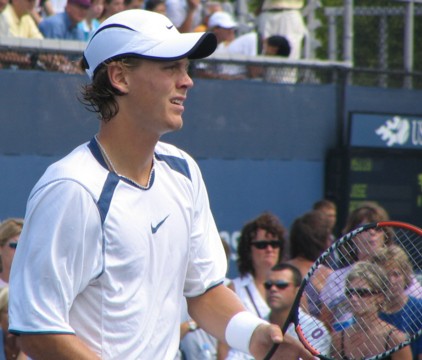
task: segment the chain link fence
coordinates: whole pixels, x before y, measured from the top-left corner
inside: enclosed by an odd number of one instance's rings
[[[318,0],[309,0],[303,14],[311,31],[304,44],[304,54],[308,58],[298,61],[290,61],[284,58],[259,56],[252,58],[237,56],[215,56],[192,64],[191,71],[192,76],[197,77],[225,79],[247,79],[255,81],[290,84],[297,83],[313,83],[317,84],[334,83],[344,79],[349,84],[364,86],[422,89],[422,47],[415,47],[415,40],[422,38],[422,5],[411,0],[360,0],[355,7],[352,0],[326,0],[322,3]],[[81,74],[78,64],[85,44],[73,41],[19,39],[14,38],[0,38],[0,68],[20,70],[34,69],[44,71],[57,71],[73,74]],[[351,59],[347,59],[346,47],[352,48]],[[352,14],[351,21],[348,17],[348,10]]]

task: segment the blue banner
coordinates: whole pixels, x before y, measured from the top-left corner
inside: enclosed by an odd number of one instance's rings
[[[352,113],[350,127],[350,146],[361,147],[390,148],[415,149],[422,149],[422,117],[418,117],[411,115],[376,114]]]

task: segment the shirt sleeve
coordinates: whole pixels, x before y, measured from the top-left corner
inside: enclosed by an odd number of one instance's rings
[[[13,333],[75,333],[69,323],[69,314],[74,300],[93,279],[100,275],[103,265],[101,220],[94,200],[90,193],[77,182],[69,180],[53,182],[34,192],[28,203],[24,226],[13,262],[11,273],[9,306],[10,322],[9,330]]]
[[[198,167],[195,163],[192,167],[192,178],[194,189],[194,215],[191,236],[191,246],[184,292],[185,296],[189,297],[198,296],[214,286],[224,282],[227,269],[227,262],[222,242],[210,209],[208,195]]]

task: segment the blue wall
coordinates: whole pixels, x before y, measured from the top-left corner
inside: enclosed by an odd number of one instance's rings
[[[422,114],[421,91],[394,90],[348,87],[342,102],[336,85],[291,85],[269,84],[252,81],[228,81],[195,79],[195,86],[189,93],[182,132],[167,135],[162,139],[184,148],[197,159],[206,182],[215,219],[222,234],[234,246],[237,232],[246,221],[266,210],[276,213],[288,228],[294,219],[309,209],[313,203],[324,196],[324,177],[326,152],[345,139],[339,139],[339,129],[347,128],[348,112],[353,111],[407,113]],[[87,112],[77,100],[79,87],[85,82],[85,77],[44,72],[0,70],[0,200],[0,219],[12,216],[23,216],[27,197],[32,187],[47,166],[67,153],[77,145],[90,139],[97,130],[98,122],[94,114]]]

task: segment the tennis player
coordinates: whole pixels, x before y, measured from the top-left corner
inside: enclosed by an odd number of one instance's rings
[[[283,342],[277,354],[281,359],[313,358],[308,354],[300,354],[301,347],[283,339],[280,329],[257,318],[245,310],[234,293],[223,285],[227,265],[223,248],[209,205],[208,197],[198,166],[190,156],[174,146],[158,141],[163,134],[181,129],[187,92],[194,85],[187,72],[189,60],[206,57],[216,49],[215,35],[207,33],[180,33],[164,15],[141,10],[130,10],[116,14],[105,21],[91,38],[84,52],[82,65],[92,81],[83,89],[83,100],[101,117],[99,132],[93,138],[47,169],[30,194],[23,230],[12,269],[10,299],[10,331],[20,336],[23,350],[33,359],[166,359],[173,360],[179,346],[180,312],[183,295],[187,297],[189,313],[199,326],[232,347],[250,353],[257,358],[263,358],[274,342]]]

